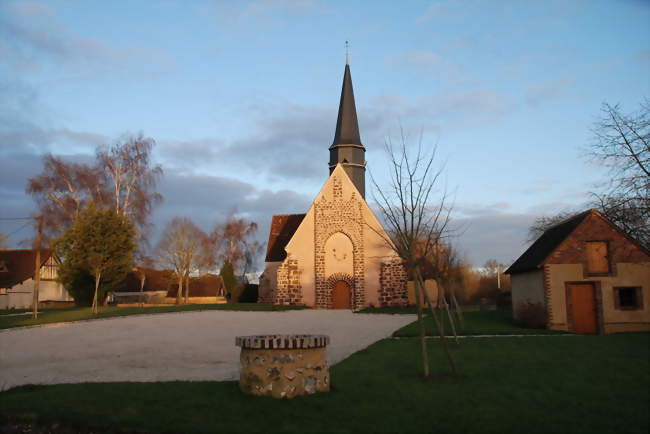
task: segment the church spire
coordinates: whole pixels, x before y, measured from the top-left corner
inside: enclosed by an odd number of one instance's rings
[[[361,145],[353,88],[349,64],[346,62],[340,101],[334,141],[332,146],[344,144],[354,144]]]
[[[354,95],[348,57],[346,51],[346,62],[341,93],[338,115],[334,139],[332,144],[329,149],[330,153],[330,157],[329,166],[331,174],[337,164],[342,164],[346,172],[359,191],[361,196],[365,198],[365,149],[361,142],[359,130]]]

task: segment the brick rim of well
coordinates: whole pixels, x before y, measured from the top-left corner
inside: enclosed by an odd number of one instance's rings
[[[313,335],[307,334],[301,335],[290,334],[286,335],[264,335],[242,336],[236,337],[235,344],[243,349],[300,349],[321,348],[325,347],[329,344],[330,340],[329,336],[325,335]]]

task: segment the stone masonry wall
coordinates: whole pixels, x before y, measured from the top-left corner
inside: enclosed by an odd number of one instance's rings
[[[399,259],[395,259],[390,262],[385,262],[381,264],[380,281],[379,302],[380,306],[406,306],[408,303],[408,292],[407,288],[408,278],[405,270]]]
[[[302,290],[300,280],[300,272],[297,260],[287,258],[280,266],[277,271],[277,287],[273,297],[274,298],[273,303],[280,305],[295,305],[302,304]]]
[[[333,179],[333,197],[329,200],[323,196],[314,203],[315,219],[314,229],[315,233],[315,275],[316,307],[323,308],[331,308],[331,285],[325,273],[325,245],[330,236],[337,232],[341,232],[349,237],[353,246],[353,271],[352,302],[354,311],[365,306],[365,258],[363,238],[364,228],[362,209],[362,203],[354,192],[349,200],[343,200],[343,191],[341,179],[336,175]]]

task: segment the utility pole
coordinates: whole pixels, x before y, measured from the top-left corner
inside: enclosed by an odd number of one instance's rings
[[[501,289],[500,280],[500,264],[497,264],[496,270],[497,272],[497,283],[499,291]]]
[[[41,249],[42,240],[43,222],[43,216],[38,216],[34,219],[36,219],[37,231],[35,245],[35,268],[34,279],[33,296],[32,319],[38,319],[38,311],[39,289],[40,283]]]

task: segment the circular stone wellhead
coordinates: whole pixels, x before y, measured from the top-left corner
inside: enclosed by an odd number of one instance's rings
[[[326,347],[330,341],[329,337],[324,335],[257,335],[236,337],[236,345],[241,347],[240,362],[240,389],[245,393],[262,396],[270,396],[276,398],[292,398],[296,396],[312,394],[322,392],[328,392],[330,388],[329,371],[326,354]]]
[[[329,344],[330,340],[329,336],[323,335],[256,335],[252,336],[240,336],[235,338],[235,344],[243,349],[298,349],[321,348],[325,347]]]

